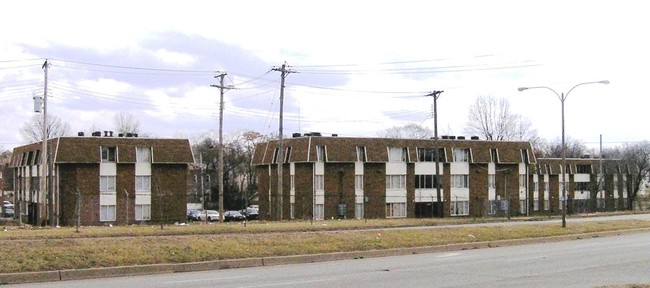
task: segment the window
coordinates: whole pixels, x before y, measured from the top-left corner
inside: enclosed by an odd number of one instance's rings
[[[407,148],[391,147],[389,147],[389,162],[406,162],[407,160]]]
[[[135,205],[135,220],[140,221],[151,220],[151,205],[147,204],[148,205]]]
[[[34,160],[33,153],[33,151],[29,151],[27,155],[28,155],[27,157],[27,161],[28,165],[35,165],[33,164],[32,164]]]
[[[4,178],[3,177],[3,175],[1,171],[0,173],[0,179]]]
[[[194,177],[193,183],[194,181],[194,183],[198,183],[198,175],[195,174]]]
[[[526,188],[526,174],[520,174],[519,177],[519,187],[522,188]]]
[[[101,150],[101,162],[116,162],[116,147],[102,147]]]
[[[534,191],[539,191],[539,182],[534,182]]]
[[[465,148],[454,148],[453,157],[453,161],[456,162],[469,162],[469,149]]]
[[[295,219],[295,203],[290,203],[290,217],[291,219]]]
[[[406,203],[387,203],[386,208],[387,209],[386,214],[388,218],[405,218],[406,216]]]
[[[324,204],[317,204],[314,206],[314,210],[313,215],[314,220],[323,220],[324,218]]]
[[[451,188],[469,188],[469,175],[465,174],[461,175],[451,175]]]
[[[151,190],[151,176],[136,176],[135,187],[136,192],[150,192]]]
[[[115,176],[100,176],[100,192],[114,192],[116,191],[115,186],[115,180],[116,182]]]
[[[319,190],[320,191],[324,190],[324,175],[315,175],[314,178],[314,184],[315,190]]]
[[[589,182],[576,182],[576,188],[575,190],[581,191],[585,191],[589,190]]]
[[[152,162],[151,153],[151,148],[149,147],[136,147],[136,161],[139,162],[150,163]]]
[[[545,199],[544,202],[544,210],[546,211],[550,210],[550,201],[549,199]]]
[[[450,215],[453,216],[458,216],[469,215],[469,201],[453,201],[450,203],[451,208]]]
[[[355,190],[359,191],[363,190],[363,182],[364,176],[362,175],[355,175]]]
[[[529,160],[528,151],[527,149],[521,149],[521,162],[524,163],[529,164]]]
[[[316,146],[317,156],[317,162],[326,162],[327,153],[326,152],[326,147],[324,146]]]
[[[544,185],[544,191],[545,191],[549,192],[550,190],[550,184],[549,182],[545,182]]]
[[[114,205],[101,205],[100,208],[100,221],[115,221],[116,217],[116,206]]]
[[[291,151],[292,151],[291,147],[287,147],[286,150],[286,152],[284,156],[284,163],[289,163],[291,155]]]
[[[498,150],[496,149],[490,149],[491,162],[494,163],[498,163],[499,161],[498,154]]]
[[[36,165],[38,164],[40,160],[40,156],[41,156],[40,154],[41,150],[37,150],[35,151],[35,155],[34,159],[33,164],[31,163],[29,164]]]
[[[273,163],[278,163],[279,148],[275,148],[273,153],[272,162]]]
[[[364,146],[358,146],[356,147],[357,157],[357,161],[360,162],[365,162],[367,161],[366,154],[366,147]]]
[[[405,189],[406,187],[406,175],[387,175],[386,178],[386,185],[387,189]]]
[[[295,191],[295,175],[290,175],[290,190]]]
[[[591,166],[589,165],[577,165],[576,170],[577,170],[576,172],[580,174],[591,174]]]
[[[415,188],[418,189],[428,189],[437,188],[436,184],[439,185],[440,181],[436,181],[436,179],[440,180],[441,175],[437,178],[433,175],[415,175]]]
[[[539,199],[534,199],[533,206],[533,210],[535,211],[539,211]]]
[[[488,177],[488,188],[495,189],[496,189],[496,175],[494,174],[489,174]]]
[[[435,162],[436,160],[436,149],[434,148],[417,148],[418,160],[420,162]],[[437,154],[439,162],[443,162],[444,156],[444,149],[442,148],[438,148],[438,154]]]
[[[355,203],[355,218],[360,219],[362,219],[364,216],[364,203]]]

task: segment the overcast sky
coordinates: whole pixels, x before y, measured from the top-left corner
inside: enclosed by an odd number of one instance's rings
[[[647,102],[645,80],[650,62],[649,19],[643,1],[203,1],[22,1],[3,2],[0,24],[0,147],[8,149],[25,143],[18,130],[34,115],[32,97],[43,93],[44,76],[41,67],[46,58],[50,61],[48,111],[69,123],[72,131],[113,130],[113,117],[117,112],[131,113],[140,121],[142,133],[157,137],[193,137],[218,131],[219,89],[214,88],[216,71],[227,72],[226,84],[235,87],[225,93],[224,134],[245,130],[254,130],[263,134],[278,133],[280,73],[271,69],[286,62],[293,73],[287,75],[284,106],[284,133],[319,131],[325,134],[374,137],[387,128],[413,123],[433,128],[431,114],[432,98],[424,96],[434,90],[444,90],[438,101],[438,125],[440,135],[463,135],[468,109],[479,95],[508,99],[513,112],[529,117],[540,136],[549,140],[559,139],[561,131],[560,100],[551,90],[541,89],[517,92],[519,86],[547,86],[562,94],[580,82],[610,80],[611,84],[583,85],[572,91],[566,101],[566,135],[596,147],[601,133],[607,146],[647,139],[644,125]]]

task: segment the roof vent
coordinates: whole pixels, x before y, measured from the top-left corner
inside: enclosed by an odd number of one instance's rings
[[[449,139],[453,140],[456,139],[456,136],[449,136],[448,135]]]
[[[126,137],[134,137],[133,134],[134,133],[126,133]]]
[[[334,137],[338,137],[338,134],[333,134],[330,136]]]
[[[95,131],[90,134],[94,137],[101,137],[101,132],[99,131]]]
[[[319,132],[311,132],[311,136],[318,137],[319,137],[323,135]]]
[[[465,138],[465,136],[457,136],[457,139],[462,140],[466,139]]]
[[[440,137],[443,139],[450,139],[448,135],[444,135]]]
[[[85,135],[84,132],[78,132],[78,136],[81,137],[83,137]]]
[[[294,138],[296,138],[301,137],[301,133],[293,133],[292,136]]]
[[[479,140],[479,136],[471,136],[471,140]]]

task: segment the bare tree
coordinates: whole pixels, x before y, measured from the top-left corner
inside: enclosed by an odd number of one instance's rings
[[[31,120],[25,123],[20,131],[21,135],[25,141],[32,142],[38,142],[43,140],[43,117],[40,115],[34,115]],[[46,132],[46,137],[47,139],[59,137],[66,136],[70,134],[70,127],[68,123],[64,122],[58,117],[53,114],[48,115],[48,120]]]
[[[630,167],[630,172],[632,172],[632,179],[628,179],[627,183],[628,199],[629,203],[628,208],[633,209],[632,203],[635,200],[643,182],[650,174],[650,142],[646,141],[635,143],[628,143],[624,144],[621,150],[622,158],[627,161],[628,165],[634,166],[636,167]]]
[[[509,141],[516,140],[530,141],[537,138],[537,131],[532,128],[532,122],[520,114],[515,114],[510,111],[510,105],[507,99],[503,98],[495,98],[491,96],[478,96],[474,104],[470,106],[468,116],[468,121],[464,132],[468,135],[476,135],[484,138],[488,140]]]
[[[432,137],[433,133],[431,129],[413,123],[402,126],[396,126],[389,128],[384,131],[379,133],[379,136],[385,138],[397,138],[420,139],[426,139]]]
[[[118,133],[124,133],[122,134],[131,133],[139,133],[140,127],[139,120],[135,119],[133,115],[129,113],[120,112],[114,115],[114,130]]]
[[[537,157],[544,158],[562,158],[562,146],[561,139],[557,139],[551,142],[541,142],[539,148]],[[587,154],[589,150],[587,148],[584,144],[577,140],[570,137],[565,137],[566,153],[566,158],[578,158],[582,157]]]

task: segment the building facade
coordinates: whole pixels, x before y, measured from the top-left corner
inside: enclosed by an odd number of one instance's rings
[[[467,140],[463,137],[444,136],[437,140],[372,138],[327,137],[311,134],[296,135],[283,141],[283,153],[279,153],[279,140],[257,144],[253,161],[257,171],[260,218],[272,220],[292,219],[373,218],[438,217],[449,217],[468,216],[472,217],[526,215],[548,211],[558,213],[560,195],[558,171],[554,170],[556,159],[535,159],[530,142],[483,141],[474,136]],[[582,174],[583,162],[593,162],[593,159],[568,159],[571,169],[569,183],[595,182],[594,169]],[[614,169],[604,169],[612,173],[603,176],[605,189],[602,195],[618,186],[613,179],[624,179],[625,172]],[[586,206],[583,192],[569,197],[575,203]],[[282,184],[280,189],[278,173],[278,163],[282,163]],[[609,160],[607,167],[621,165],[618,160]],[[584,189],[584,183],[568,187]]]
[[[114,137],[96,132],[93,137],[62,137],[47,140],[49,155],[41,155],[42,143],[35,143],[15,148],[11,164],[15,175],[14,179],[16,210],[16,215],[21,215],[21,221],[35,225],[55,224],[60,225],[75,225],[79,219],[81,225],[129,224],[149,221],[158,222],[184,221],[186,214],[188,171],[188,165],[193,162],[192,151],[188,139],[162,139],[130,137]],[[52,159],[47,167],[43,167],[46,158]]]

